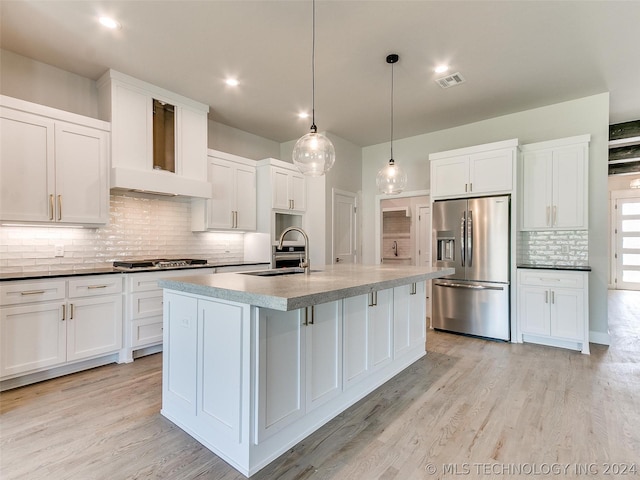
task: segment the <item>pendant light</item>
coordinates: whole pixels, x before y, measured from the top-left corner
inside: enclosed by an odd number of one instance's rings
[[[376,182],[378,189],[381,193],[393,195],[401,193],[407,184],[407,175],[395,162],[393,158],[393,94],[394,90],[393,75],[393,65],[399,61],[399,56],[396,54],[391,54],[386,57],[386,62],[391,64],[391,128],[390,159],[388,164],[378,171],[376,178]]]
[[[310,133],[303,136],[296,142],[292,154],[293,162],[302,174],[312,176],[320,176],[325,174],[332,167],[335,162],[335,150],[331,141],[325,136],[317,132],[317,128],[315,124],[315,0],[313,0],[312,5],[313,14],[312,15],[312,124],[310,128]]]

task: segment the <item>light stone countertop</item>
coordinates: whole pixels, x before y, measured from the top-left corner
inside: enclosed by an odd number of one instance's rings
[[[216,298],[283,311],[287,311],[369,293],[375,291],[446,276],[456,272],[454,268],[437,268],[400,265],[371,265],[344,264],[313,267],[311,275],[299,274],[265,277],[249,275],[245,273],[227,273],[207,275],[196,275],[159,280],[158,285],[166,289]]]

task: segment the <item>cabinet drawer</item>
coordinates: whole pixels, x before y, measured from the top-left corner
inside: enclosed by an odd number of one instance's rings
[[[131,294],[130,313],[130,319],[136,319],[152,317],[158,317],[162,318],[163,310],[163,295],[161,290],[157,289],[154,291],[135,293]]]
[[[157,318],[150,318],[148,319],[135,320],[131,324],[131,346],[135,347],[148,346],[146,345],[161,343],[163,340],[163,324],[162,319],[158,320]]]
[[[518,271],[520,285],[526,285],[571,288],[583,288],[584,284],[585,273],[581,272],[561,272],[553,270],[521,270]]]
[[[157,290],[161,290],[157,283],[159,279],[176,277],[197,275],[214,273],[214,268],[205,268],[198,268],[178,270],[168,271],[162,271],[142,273],[128,274],[129,288],[129,292],[141,292]]]
[[[100,275],[102,276],[73,278],[68,280],[69,289],[68,298],[79,298],[100,295],[114,294],[122,292],[122,277],[119,275]]]
[[[0,285],[0,305],[4,306],[62,299],[65,299],[65,280],[54,280],[52,281],[39,281],[4,283]]]

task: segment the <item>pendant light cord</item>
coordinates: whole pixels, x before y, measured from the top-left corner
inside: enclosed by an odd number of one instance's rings
[[[312,3],[312,120],[311,131],[316,134],[317,128],[315,124],[315,0],[313,0]]]
[[[392,69],[391,76],[391,120],[390,135],[391,133],[390,140],[390,152],[391,154],[390,163],[394,165],[393,154],[393,144],[394,122],[393,123],[394,112],[394,63],[391,63],[391,71]]]

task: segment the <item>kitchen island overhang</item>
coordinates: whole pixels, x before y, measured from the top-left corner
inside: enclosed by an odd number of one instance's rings
[[[164,290],[163,415],[172,421],[246,476],[252,475],[324,424],[425,355],[426,327],[426,280],[452,274],[454,269],[402,266],[327,265],[308,275],[300,274],[266,277],[238,273],[188,276],[159,281]]]

